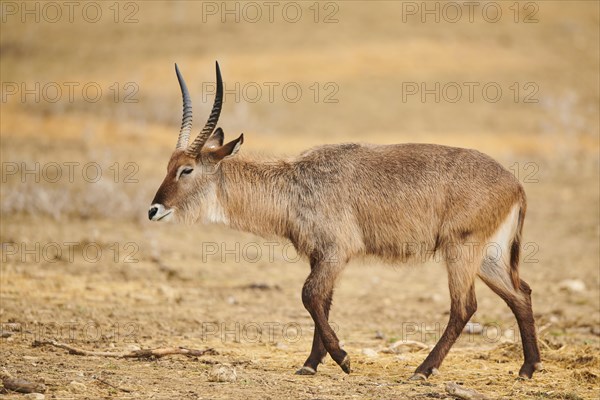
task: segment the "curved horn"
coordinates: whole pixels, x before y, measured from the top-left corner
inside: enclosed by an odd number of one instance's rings
[[[215,99],[211,113],[204,127],[193,142],[185,151],[189,156],[195,156],[201,149],[212,133],[215,128],[219,118],[222,106],[223,96],[223,86],[221,74],[218,62],[216,62],[217,93],[216,94]]]
[[[175,64],[175,68],[177,76],[181,90],[183,99],[183,111],[182,122],[178,139],[176,149],[186,148],[188,144],[192,126],[192,105],[190,96],[185,82],[178,68],[177,64]]]

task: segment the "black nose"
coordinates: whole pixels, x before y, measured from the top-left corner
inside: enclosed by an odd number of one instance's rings
[[[148,212],[148,216],[151,221],[154,216],[155,216],[158,211],[158,208],[156,207],[151,207]]]

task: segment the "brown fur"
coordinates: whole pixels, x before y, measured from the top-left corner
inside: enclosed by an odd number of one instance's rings
[[[301,253],[309,258],[313,252],[326,253],[328,248],[334,248],[342,259],[365,255],[374,255],[393,261],[405,261],[432,253],[433,248],[452,243],[462,243],[467,240],[483,242],[496,230],[514,204],[524,203],[524,191],[515,178],[489,157],[476,151],[424,144],[412,144],[381,146],[353,144],[325,146],[307,151],[295,159],[263,162],[239,157],[224,160],[215,177],[218,182],[218,195],[234,228],[252,232],[259,235],[273,234],[290,239]],[[461,170],[466,165],[471,166],[471,173],[465,176]],[[407,254],[407,247],[414,251]]]

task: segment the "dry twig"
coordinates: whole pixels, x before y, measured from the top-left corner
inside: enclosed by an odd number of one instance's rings
[[[408,348],[410,352],[417,352],[429,348],[429,346],[422,342],[410,340],[398,340],[390,345],[390,346],[381,352],[396,354],[400,352],[398,348],[404,347]]]
[[[76,348],[72,346],[52,340],[35,340],[32,345],[35,347],[43,346],[47,345],[60,348],[67,350],[71,354],[85,356],[112,357],[113,358],[135,358],[139,359],[160,358],[171,355],[184,355],[190,357],[198,357],[206,355],[214,355],[218,354],[215,349],[210,348],[203,350],[191,349],[180,347],[172,347],[153,349],[147,349],[135,350],[128,352],[109,352],[93,351]]]
[[[453,382],[447,382],[445,388],[448,393],[453,396],[459,399],[470,400],[487,400],[488,398],[475,390],[463,387]]]
[[[0,379],[2,383],[4,391],[12,391],[22,393],[44,393],[46,389],[45,385],[41,383],[33,383],[23,379],[16,378],[9,373],[4,367],[0,371]]]
[[[3,387],[8,390],[21,393],[43,393],[47,390],[44,384],[31,382],[23,379],[14,379],[6,378],[2,380]]]
[[[124,392],[129,393],[133,392],[133,390],[126,388],[119,387],[108,382],[107,381],[96,376],[92,376],[92,378],[108,386],[113,388]]]

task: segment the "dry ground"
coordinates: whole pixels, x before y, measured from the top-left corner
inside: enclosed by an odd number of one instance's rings
[[[446,398],[445,382],[458,382],[491,398],[590,399],[600,397],[599,173],[598,2],[538,2],[537,24],[514,23],[510,2],[500,3],[505,16],[499,23],[476,22],[402,22],[402,2],[338,2],[337,24],[313,23],[309,3],[301,3],[307,17],[294,25],[279,18],[274,23],[220,22],[218,17],[203,22],[202,3],[138,2],[137,24],[114,23],[106,3],[100,23],[23,23],[12,18],[3,23],[0,44],[3,96],[9,90],[5,83],[98,83],[105,95],[95,104],[76,95],[75,101],[20,100],[19,95],[3,98],[1,120],[2,157],[0,307],[0,372],[47,385],[46,398],[320,398]],[[297,82],[305,92],[300,102],[287,102],[279,93],[271,103],[265,95],[255,103],[227,96],[221,124],[229,135],[245,132],[244,152],[293,155],[310,146],[345,141],[383,142],[434,142],[481,149],[520,175],[529,199],[522,277],[531,284],[545,370],[529,382],[516,379],[522,356],[514,318],[503,302],[482,284],[477,285],[479,309],[472,321],[485,327],[483,333],[463,335],[444,362],[439,375],[422,384],[406,381],[428,352],[405,346],[389,353],[390,345],[402,339],[434,344],[447,320],[449,307],[444,266],[434,261],[422,266],[389,266],[370,259],[349,265],[336,292],[331,318],[353,361],[353,374],[346,375],[329,359],[313,378],[293,375],[307,355],[312,337],[312,322],[302,306],[299,292],[309,267],[287,245],[218,227],[149,224],[144,217],[161,178],[179,126],[180,100],[171,64],[178,61],[194,94],[196,127],[204,118],[212,98],[201,99],[201,82],[213,82],[213,59],[220,61],[226,83]],[[496,82],[505,90],[501,101],[422,102],[413,98],[402,102],[402,85],[406,83]],[[61,349],[31,346],[35,339],[54,339],[88,350],[115,351],[172,346],[215,349],[218,354],[195,358],[179,356],[138,361],[72,355]],[[122,90],[116,102],[110,88],[114,82],[137,84],[136,103],[125,103]],[[524,103],[523,91],[515,102],[510,85],[537,84],[536,103]],[[88,183],[81,176],[82,165],[96,161],[104,174],[98,182]],[[64,175],[69,172],[64,162],[77,162],[73,183],[65,177],[54,183],[50,163],[58,163]],[[212,371],[222,365],[237,371],[234,382],[214,382]],[[337,86],[336,104],[322,101],[327,81]],[[317,81],[321,90],[317,103],[309,87]],[[22,167],[34,168],[37,161],[41,172],[25,175]],[[4,398],[17,399],[24,395],[8,394]]]

